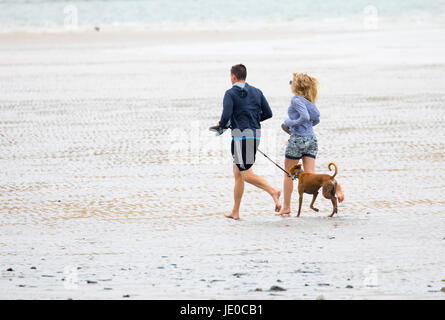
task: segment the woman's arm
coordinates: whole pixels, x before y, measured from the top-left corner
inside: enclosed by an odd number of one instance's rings
[[[297,111],[299,115],[298,119],[293,120],[289,118],[284,121],[284,125],[289,126],[287,127],[292,127],[301,125],[301,124],[310,120],[309,114],[305,105],[301,102],[296,99],[292,99],[291,106],[291,107]]]
[[[314,106],[314,111],[312,115],[311,116],[311,120],[312,126],[316,126],[320,121],[320,113],[318,109],[317,109],[315,105]]]

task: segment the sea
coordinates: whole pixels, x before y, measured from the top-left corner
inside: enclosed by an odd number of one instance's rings
[[[242,1],[232,0],[114,0],[80,0],[76,1],[54,0],[0,0],[0,33],[23,32],[63,32],[68,31],[106,30],[221,30],[243,28],[255,29],[259,26],[283,24],[309,20],[330,21],[337,20],[342,23],[350,17],[383,17],[411,19],[416,23],[420,21],[445,20],[445,0],[419,0],[343,0],[339,1],[325,0],[246,0]]]

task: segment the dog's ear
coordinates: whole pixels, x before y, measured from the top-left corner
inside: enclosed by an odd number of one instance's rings
[[[289,170],[291,175],[295,175],[301,168],[301,164],[296,164],[298,165],[295,165]]]

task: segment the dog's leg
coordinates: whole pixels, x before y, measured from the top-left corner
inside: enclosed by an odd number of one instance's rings
[[[318,192],[317,192],[313,194],[313,198],[311,204],[310,203],[310,208],[317,212],[319,212],[319,209],[315,208],[313,205],[318,195]]]
[[[297,217],[301,216],[300,215],[301,210],[302,206],[303,197],[303,193],[300,193],[299,196],[299,207]]]
[[[333,205],[333,211],[331,215],[328,217],[333,217],[334,214],[337,213],[338,209],[337,208],[337,198],[335,197],[331,197],[331,201]]]

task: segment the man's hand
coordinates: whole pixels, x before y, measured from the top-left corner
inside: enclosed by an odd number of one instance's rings
[[[220,122],[218,122],[216,126],[213,126],[208,129],[211,131],[216,132],[217,137],[218,136],[224,133],[227,129],[228,128],[221,128],[220,126]]]

